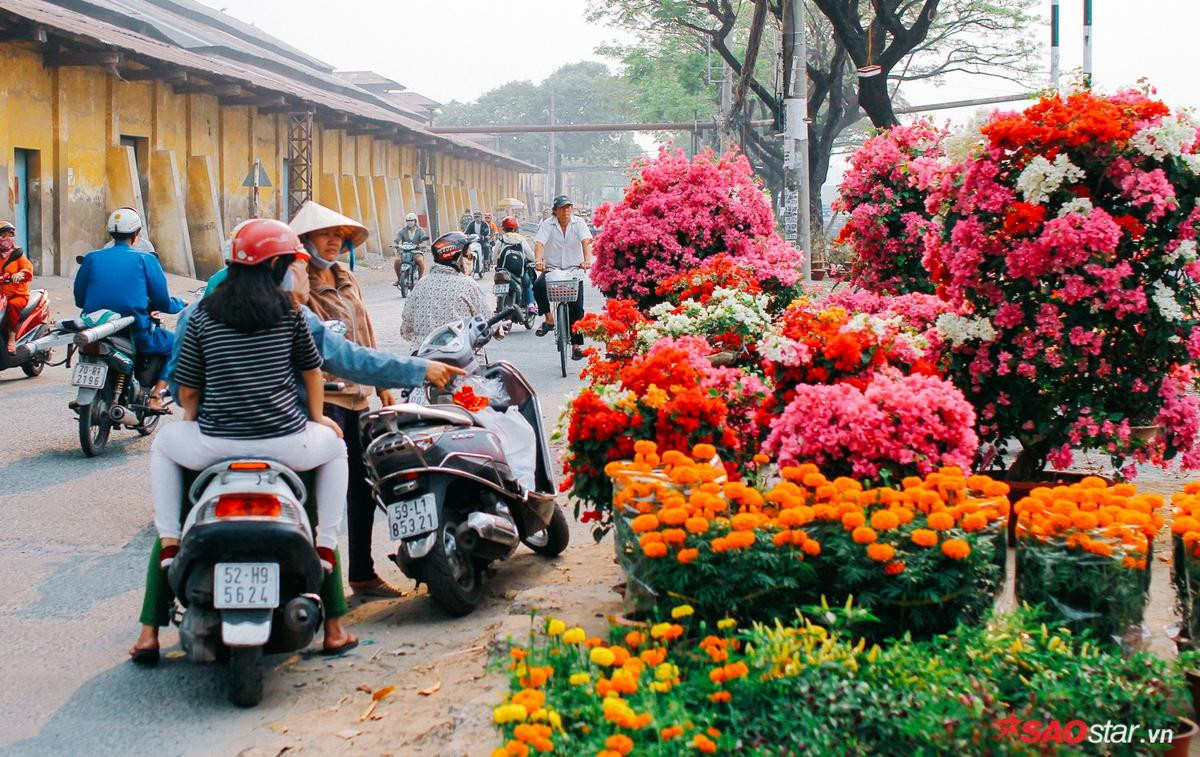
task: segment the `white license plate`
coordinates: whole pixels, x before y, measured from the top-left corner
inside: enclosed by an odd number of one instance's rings
[[[388,508],[389,530],[391,539],[395,541],[430,532],[438,528],[438,518],[435,495],[426,494],[417,499],[395,503]]]
[[[105,384],[108,368],[106,364],[88,363],[78,363],[73,370],[72,379],[72,385],[90,388],[102,388]]]
[[[275,563],[219,563],[215,565],[214,588],[214,609],[262,609],[279,607],[279,565]]]
[[[507,294],[509,290],[509,286],[506,284],[495,284],[493,290],[495,295],[502,295]]]

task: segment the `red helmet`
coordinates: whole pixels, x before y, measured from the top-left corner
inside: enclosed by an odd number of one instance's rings
[[[438,238],[431,246],[431,251],[436,263],[451,266],[455,265],[476,237],[463,234],[459,232],[449,232]]]
[[[519,222],[514,216],[507,216],[502,219],[501,225],[503,230],[507,232],[514,232],[519,230]]]
[[[273,257],[288,255],[295,255],[298,259],[306,260],[310,257],[298,237],[286,223],[272,219],[252,219],[242,224],[234,230],[231,242],[230,264],[257,265]]]

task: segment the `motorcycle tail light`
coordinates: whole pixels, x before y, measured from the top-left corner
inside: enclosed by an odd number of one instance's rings
[[[228,466],[228,470],[233,471],[261,471],[270,469],[268,463],[259,461],[241,461],[232,463]]]
[[[262,517],[278,517],[281,513],[281,504],[276,496],[269,494],[224,494],[219,497],[215,507],[214,515],[218,518],[249,517],[255,516]]]
[[[420,473],[413,471],[415,472],[409,472],[399,475],[398,478],[401,481],[414,481],[418,479]]]

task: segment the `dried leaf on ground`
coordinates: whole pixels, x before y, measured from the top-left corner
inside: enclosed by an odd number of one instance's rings
[[[371,693],[373,690],[371,686],[367,683],[363,683],[356,686],[356,691],[367,693]]]
[[[173,650],[165,654],[165,658],[173,660],[183,658],[187,656],[186,652],[182,650]]]
[[[390,695],[395,689],[395,685],[388,685],[376,691],[372,694],[372,698],[374,701],[378,701]]]
[[[442,683],[439,681],[432,686],[424,689],[418,690],[418,694],[422,696],[429,696],[436,692],[440,690]]]
[[[276,669],[281,669],[293,665],[301,660],[300,655],[293,655],[288,658],[276,666]]]

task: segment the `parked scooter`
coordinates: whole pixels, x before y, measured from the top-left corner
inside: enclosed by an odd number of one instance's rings
[[[516,308],[517,314],[514,318],[514,323],[520,323],[528,329],[532,329],[536,318],[536,310],[529,309],[532,303],[528,301],[523,281],[525,276],[534,276],[534,266],[525,256],[520,247],[510,245],[500,250],[498,257],[493,289],[496,299],[496,313],[511,308]]]
[[[16,329],[16,339],[17,347],[15,353],[9,353],[1,346],[8,336],[6,330],[0,326],[0,371],[18,367],[30,378],[40,375],[46,363],[50,360],[51,354],[49,350],[30,349],[30,344],[48,334],[50,330],[50,316],[49,299],[44,288],[30,291],[27,305],[20,312]],[[0,314],[4,313],[7,306],[7,298],[0,293]],[[0,275],[0,284],[8,283],[11,274]]]
[[[303,506],[308,494],[298,475],[285,466],[269,460],[239,459],[220,462],[199,473],[188,491],[191,508],[183,526],[179,551],[167,572],[169,583],[184,612],[176,619],[182,645],[191,662],[206,663],[228,658],[231,702],[246,707],[257,705],[263,696],[263,653],[294,651],[309,646],[322,621],[323,609],[318,593],[324,576],[313,538],[313,531]]]
[[[362,424],[364,460],[377,505],[386,512],[391,540],[400,542],[393,559],[406,575],[428,585],[431,598],[451,616],[470,614],[482,599],[482,572],[488,564],[510,557],[521,542],[543,556],[555,557],[568,546],[570,528],[556,500],[556,483],[536,392],[516,367],[504,361],[481,366],[477,354],[493,337],[493,328],[517,315],[512,309],[498,313],[487,322],[480,316],[447,324],[426,337],[415,355],[448,363],[485,382],[496,380],[503,388],[503,401],[493,400],[492,408],[502,413],[513,406],[534,431],[533,461],[508,460],[498,434],[483,425],[475,414],[453,403],[450,392],[429,388],[422,395],[429,404],[406,402],[366,414]],[[527,469],[532,461],[534,487],[526,490],[518,481],[513,469]]]

